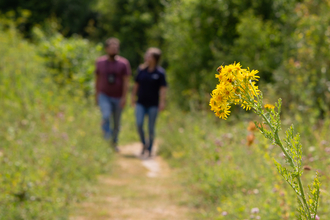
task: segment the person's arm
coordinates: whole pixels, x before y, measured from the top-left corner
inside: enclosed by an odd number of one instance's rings
[[[129,75],[125,75],[123,78],[123,90],[122,97],[120,101],[120,104],[121,108],[125,108],[124,107],[126,103],[126,101],[129,85]]]
[[[95,101],[96,105],[98,105],[98,101],[99,89],[99,76],[97,67],[97,63],[96,65],[95,76]]]
[[[165,109],[166,101],[166,93],[167,87],[165,86],[161,86],[160,89],[160,95],[159,99],[160,97],[159,107],[159,111],[163,111]]]
[[[161,67],[161,69],[163,73],[163,74],[160,75],[160,81],[159,98],[159,111],[163,111],[165,109],[166,101],[166,96],[167,86],[165,70],[164,71]]]
[[[137,90],[138,92],[139,85],[136,81],[133,87],[132,95],[131,100],[131,101],[133,108],[136,104]]]

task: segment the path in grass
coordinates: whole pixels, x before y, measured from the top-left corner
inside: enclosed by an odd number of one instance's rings
[[[78,206],[70,220],[103,220],[107,219],[116,220],[162,220],[177,219],[181,220],[192,219],[193,211],[186,205],[187,195],[183,187],[178,181],[176,172],[172,171],[162,158],[156,157],[152,159],[144,160],[139,157],[141,147],[140,144],[131,144],[120,148],[122,152],[115,158],[113,170],[110,174],[99,177],[98,184],[94,186],[93,193],[88,200]]]

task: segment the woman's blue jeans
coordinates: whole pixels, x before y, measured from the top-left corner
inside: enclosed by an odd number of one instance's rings
[[[140,139],[144,146],[147,147],[148,151],[151,152],[153,144],[155,133],[155,125],[158,112],[158,107],[156,106],[147,107],[137,103],[135,111],[136,119],[137,126]],[[145,144],[147,144],[145,140],[144,130],[143,129],[144,119],[147,114],[148,116],[148,120],[149,136],[149,140],[148,145]]]
[[[120,128],[120,118],[122,109],[120,106],[120,98],[118,98],[110,97],[102,93],[98,95],[98,101],[102,116],[102,129],[104,133],[104,139],[108,139],[112,138],[113,144],[116,145],[118,140],[118,136]],[[113,121],[110,124],[110,119],[112,116]]]

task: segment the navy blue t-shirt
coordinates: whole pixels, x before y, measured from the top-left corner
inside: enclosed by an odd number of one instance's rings
[[[153,72],[148,72],[148,68],[142,69],[138,69],[138,72],[136,77],[135,78],[135,82],[139,84],[137,95],[138,97],[137,103],[141,104],[148,107],[154,106],[158,106],[159,104],[159,93],[160,87],[164,86],[168,86],[167,85],[165,74],[165,70],[161,67],[157,67]]]

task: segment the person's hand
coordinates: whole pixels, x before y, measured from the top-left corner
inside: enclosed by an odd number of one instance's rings
[[[98,94],[95,94],[95,103],[97,107],[99,103],[98,102]]]
[[[164,110],[165,108],[165,103],[164,102],[160,102],[159,105],[159,110],[160,112]]]
[[[131,101],[131,106],[134,107],[136,106],[136,101],[134,100]]]
[[[126,103],[126,98],[121,98],[120,103],[120,107],[123,108],[125,107]]]

